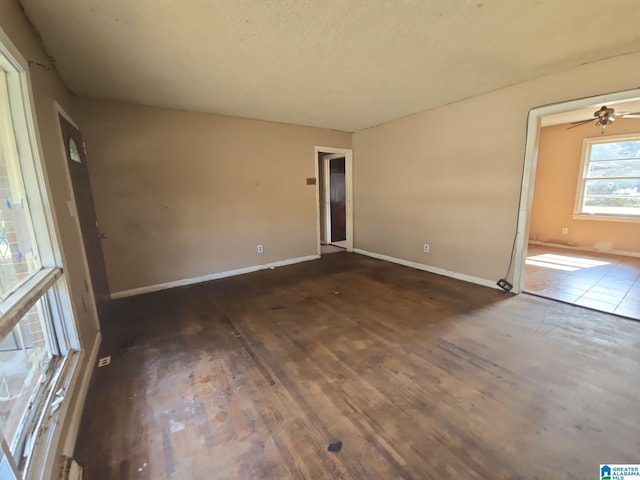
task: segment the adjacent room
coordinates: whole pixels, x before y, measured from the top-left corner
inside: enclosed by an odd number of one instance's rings
[[[633,99],[543,117],[540,132],[524,286],[527,292],[640,320],[640,228],[637,217],[640,207],[640,113],[640,101]]]
[[[604,478],[640,461],[640,348],[640,172],[639,3],[632,0],[404,1],[187,0],[180,2],[69,0],[0,0],[0,480],[162,479],[463,479]]]

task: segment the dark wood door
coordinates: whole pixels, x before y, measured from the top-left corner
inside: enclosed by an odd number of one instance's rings
[[[86,154],[83,141],[79,130],[60,115],[60,123],[75,200],[78,218],[81,230],[89,268],[94,295],[100,321],[103,322],[108,313],[110,301],[109,289],[102,248],[101,241],[105,236],[99,231],[90,183],[86,159]]]
[[[331,226],[331,241],[333,242],[346,240],[346,196],[345,173],[345,158],[339,158],[330,160],[330,204]]]

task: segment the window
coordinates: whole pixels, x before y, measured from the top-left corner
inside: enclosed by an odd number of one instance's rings
[[[63,399],[78,357],[76,353],[79,346],[73,325],[71,305],[53,232],[43,175],[39,161],[31,115],[24,63],[11,55],[4,45],[0,42],[0,434],[0,471],[8,468],[15,479],[28,476],[32,468],[40,470],[42,466],[33,464],[46,448],[40,448],[51,439],[49,426],[55,423],[55,413]]]
[[[45,392],[48,380],[58,364],[59,354],[51,332],[51,317],[46,296],[39,299],[35,305],[27,312],[0,343],[0,419],[0,423],[4,437],[8,445],[13,447],[14,459],[19,460],[23,453],[28,428],[22,428],[30,414],[30,405],[33,396],[37,401],[40,391]]]
[[[640,221],[640,134],[584,140],[583,159],[577,195],[575,217],[580,218],[593,217],[603,219],[614,219],[632,221]]]

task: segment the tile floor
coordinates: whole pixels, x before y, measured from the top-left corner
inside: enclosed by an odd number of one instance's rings
[[[529,245],[525,275],[524,291],[538,295],[610,313],[614,313],[640,320],[640,258],[620,256],[593,252],[583,252],[575,250],[533,245]]]

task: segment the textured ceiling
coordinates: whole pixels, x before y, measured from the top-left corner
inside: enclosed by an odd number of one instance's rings
[[[81,96],[128,101],[143,104],[316,126],[352,131],[591,61],[640,50],[640,1],[628,0],[187,0],[20,0],[28,16],[40,32],[48,52],[56,58],[59,71],[69,88]]]

